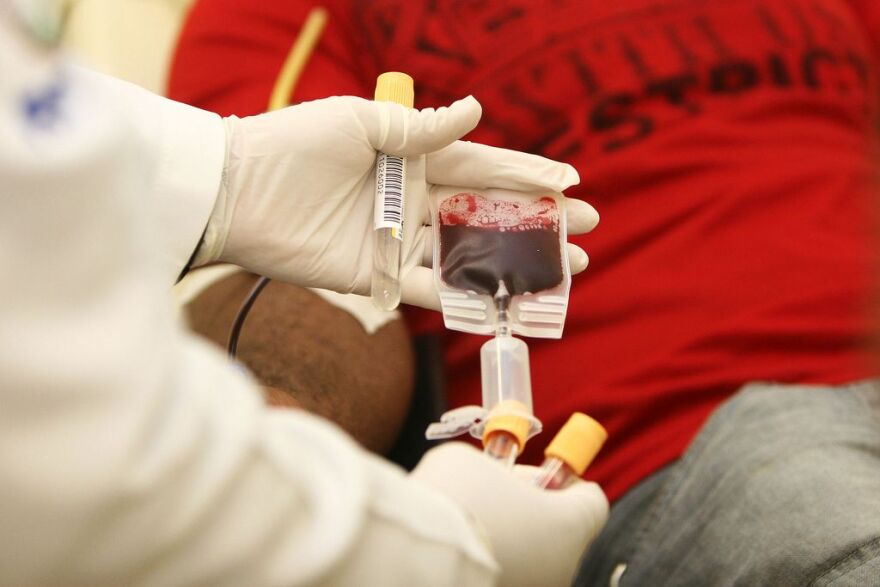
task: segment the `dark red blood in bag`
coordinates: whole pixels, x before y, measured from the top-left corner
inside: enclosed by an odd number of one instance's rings
[[[440,260],[442,280],[451,287],[487,295],[494,295],[498,288],[499,282],[503,281],[510,295],[539,292],[556,286],[564,279],[559,240],[559,216],[555,201],[551,198],[541,198],[532,202],[489,200],[475,194],[459,194],[446,199],[440,206]]]

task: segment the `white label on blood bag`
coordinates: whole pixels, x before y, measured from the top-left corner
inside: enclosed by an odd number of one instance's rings
[[[405,167],[405,162],[403,158],[379,154],[376,169],[376,191],[374,221],[374,229],[391,228],[393,237],[402,240],[403,234],[403,218]]]

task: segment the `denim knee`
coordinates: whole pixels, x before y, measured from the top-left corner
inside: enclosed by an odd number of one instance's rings
[[[870,552],[851,558],[846,557],[874,539],[880,529],[880,509],[876,508],[880,487],[880,430],[872,404],[880,395],[877,386],[866,385],[841,388],[805,386],[751,386],[715,413],[665,483],[622,580],[621,585],[806,585],[823,575],[857,576],[871,570]]]

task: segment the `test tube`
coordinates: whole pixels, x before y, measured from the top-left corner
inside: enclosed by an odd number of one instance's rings
[[[607,431],[597,421],[583,413],[575,412],[560,430],[545,450],[545,459],[535,478],[535,483],[539,488],[555,490],[565,487],[572,478],[581,476],[600,450],[607,437]]]
[[[376,306],[385,311],[394,310],[399,304],[401,296],[400,283],[401,248],[403,237],[403,216],[405,201],[405,189],[406,159],[380,153],[377,158],[376,173],[376,192],[374,214],[374,238],[373,269],[371,285],[371,297]],[[410,108],[414,105],[413,79],[409,75],[398,72],[387,72],[378,76],[374,99],[378,101],[394,102]]]

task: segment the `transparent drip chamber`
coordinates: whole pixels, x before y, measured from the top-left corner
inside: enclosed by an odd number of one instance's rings
[[[425,432],[428,439],[447,438],[467,432],[482,440],[486,453],[511,466],[529,439],[541,431],[541,423],[533,413],[528,347],[517,335],[545,338],[560,338],[563,330],[570,286],[570,272],[565,251],[565,213],[561,194],[531,194],[501,190],[465,191],[446,187],[432,194],[432,213],[434,225],[434,274],[447,328],[475,334],[495,335],[481,347],[482,406],[459,407],[448,412]]]

